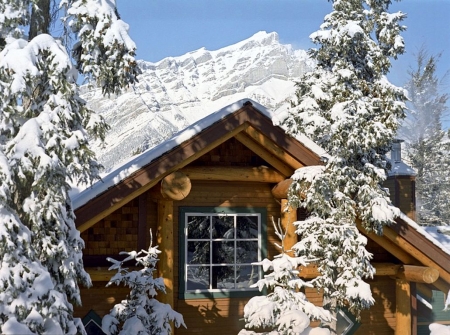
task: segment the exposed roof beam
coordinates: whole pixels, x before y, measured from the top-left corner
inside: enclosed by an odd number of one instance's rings
[[[210,166],[189,166],[181,169],[178,171],[183,173],[192,180],[213,181],[243,181],[254,182],[277,183],[285,179],[286,176],[271,168],[260,166],[262,167],[228,167],[216,166],[218,167]]]
[[[282,173],[287,176],[291,176],[294,172],[295,168],[280,159],[279,155],[269,150],[270,146],[267,144],[273,141],[267,139],[266,143],[267,145],[259,143],[255,141],[243,132],[236,135],[235,138],[240,142],[259,156],[276,169]]]

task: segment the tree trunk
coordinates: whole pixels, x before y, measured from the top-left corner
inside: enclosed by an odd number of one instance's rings
[[[30,29],[28,38],[30,41],[35,37],[40,34],[45,33],[49,33],[49,31],[51,20],[50,6],[51,0],[37,0],[35,5],[33,6],[32,11],[30,23]]]

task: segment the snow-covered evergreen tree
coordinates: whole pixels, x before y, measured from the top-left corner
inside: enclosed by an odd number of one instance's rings
[[[107,259],[114,264],[108,270],[118,270],[106,286],[123,284],[131,289],[128,297],[120,303],[115,305],[111,310],[109,314],[103,317],[102,324],[103,331],[108,335],[128,335],[132,334],[149,335],[168,335],[172,334],[171,325],[172,321],[175,327],[185,326],[182,315],[172,309],[170,305],[159,302],[155,297],[159,291],[165,294],[165,285],[162,277],[154,278],[153,274],[156,270],[156,265],[160,251],[157,246],[152,247],[152,241],[148,250],[125,252],[120,253],[128,256],[122,261],[109,258]],[[142,269],[131,271],[123,267],[124,262],[136,260],[136,266],[142,266]]]
[[[0,178],[0,185],[3,190],[2,207],[13,221],[3,221],[2,229],[22,233],[28,231],[27,240],[21,244],[19,237],[9,236],[11,243],[17,244],[17,251],[23,259],[24,266],[31,264],[40,271],[34,282],[42,279],[42,285],[33,285],[33,279],[25,281],[31,296],[38,296],[44,301],[40,304],[24,303],[20,292],[26,288],[18,281],[12,281],[0,287],[0,294],[11,294],[10,305],[15,307],[1,309],[2,328],[9,324],[8,332],[29,334],[71,334],[84,333],[84,329],[79,320],[74,320],[72,303],[80,304],[79,282],[88,287],[92,282],[83,268],[82,255],[83,242],[75,226],[74,215],[69,195],[70,181],[89,183],[98,178],[99,166],[95,160],[94,154],[88,147],[88,138],[93,137],[103,138],[106,126],[102,119],[86,107],[85,103],[78,95],[77,70],[66,50],[59,40],[49,34],[38,33],[29,40],[25,39],[25,29],[29,26],[33,15],[44,15],[38,4],[51,0],[1,0],[0,5],[0,38],[5,42],[0,54],[0,149],[2,153],[3,173],[8,173],[8,178]],[[134,45],[130,42],[123,24],[118,27],[111,24],[102,26],[95,38],[82,34],[75,29],[81,45],[90,45],[104,39],[103,48],[92,51],[92,57],[104,57],[126,55],[127,64],[120,62],[113,65],[125,67],[114,72],[120,77],[98,77],[99,72],[110,71],[110,64],[98,63],[78,67],[81,72],[99,82],[106,92],[110,92],[112,87],[119,87],[135,80],[128,76],[129,72],[135,73],[133,65]],[[105,12],[114,13],[114,1],[82,0],[83,6],[74,1],[63,1],[68,13],[65,19],[67,23],[85,21],[84,31],[97,28],[97,23],[104,19]],[[14,258],[9,253],[13,249],[3,249],[3,262],[0,272],[7,271]],[[41,31],[48,31],[48,20],[41,20],[37,25]],[[97,9],[98,21],[92,20],[93,9]],[[116,15],[109,15],[111,22],[120,21]],[[89,53],[84,53],[83,59],[90,59]],[[29,275],[18,271],[19,276]]]
[[[0,302],[0,333],[5,335],[30,334],[64,334],[75,333],[77,327],[83,329],[79,320],[73,320],[72,313],[72,306],[67,300],[67,296],[58,290],[47,269],[36,257],[32,242],[32,233],[29,228],[22,223],[20,219],[8,205],[10,194],[9,186],[12,176],[7,159],[0,148],[0,260]]]
[[[382,234],[384,226],[393,223],[398,211],[391,204],[387,191],[380,186],[385,179],[386,155],[390,148],[405,109],[405,91],[389,83],[386,76],[391,65],[390,58],[395,58],[404,51],[404,43],[400,34],[405,28],[400,24],[405,15],[401,13],[388,13],[391,0],[332,0],[333,11],[325,17],[319,30],[310,36],[318,48],[310,50],[310,55],[316,62],[316,68],[297,83],[296,99],[284,123],[289,134],[305,133],[330,154],[324,158],[324,166],[299,169],[293,177],[294,181],[289,194],[290,204],[296,207],[303,206],[309,211],[309,218],[296,224],[301,241],[293,247],[300,254],[316,260],[322,275],[312,282],[324,290],[324,297],[331,307],[345,306],[355,313],[374,304],[369,285],[363,279],[374,275],[374,268],[370,265],[371,254],[366,251],[367,239],[358,232],[357,224],[368,232]]]
[[[414,70],[409,72],[409,80],[405,88],[409,91],[410,106],[407,117],[400,132],[400,136],[407,141],[407,157],[411,166],[417,171],[416,181],[417,220],[420,224],[429,225],[450,225],[450,209],[448,205],[448,200],[450,196],[450,142],[447,134],[442,128],[442,119],[448,112],[447,102],[449,98],[448,94],[442,94],[440,91],[442,80],[437,79],[436,72],[439,56],[429,56],[424,48],[420,48],[416,58],[417,63]]]
[[[310,327],[310,319],[317,320],[329,323],[332,319],[330,312],[309,302],[304,293],[299,290],[305,287],[313,287],[310,283],[304,281],[300,278],[298,269],[301,265],[306,266],[307,262],[305,257],[292,257],[287,254],[290,250],[285,250],[284,242],[285,234],[278,221],[278,227],[274,222],[275,232],[281,241],[281,245],[277,245],[281,250],[281,254],[275,256],[273,260],[265,259],[262,262],[254,263],[254,265],[262,265],[264,272],[272,271],[251,287],[258,287],[261,292],[265,287],[271,292],[264,296],[256,296],[251,298],[244,308],[245,329],[239,332],[239,335],[266,334],[277,335],[306,335],[311,334],[323,335],[330,334],[329,329],[313,328]]]

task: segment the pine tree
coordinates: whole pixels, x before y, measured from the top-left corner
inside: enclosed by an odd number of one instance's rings
[[[409,80],[405,87],[409,91],[410,107],[407,117],[400,132],[402,138],[407,139],[407,157],[409,162],[416,171],[416,196],[418,213],[417,218],[419,223],[425,225],[450,225],[450,209],[448,205],[448,201],[450,194],[450,160],[449,156],[450,150],[450,144],[448,136],[442,128],[441,120],[448,112],[447,102],[450,95],[440,93],[440,84],[444,81],[438,79],[436,75],[437,64],[440,56],[429,56],[424,48],[420,48],[416,58],[417,63],[415,69],[409,72]]]
[[[345,306],[357,314],[361,309],[370,307],[374,302],[369,286],[363,279],[374,275],[374,268],[370,265],[371,255],[366,249],[367,239],[358,231],[358,226],[368,232],[382,234],[384,226],[392,223],[400,211],[391,205],[388,194],[380,185],[386,178],[387,161],[386,156],[404,113],[406,99],[404,90],[389,83],[386,76],[391,65],[390,58],[395,58],[404,51],[404,43],[400,34],[405,28],[399,24],[405,16],[402,12],[387,13],[391,0],[332,0],[333,11],[326,16],[319,30],[310,36],[312,40],[320,48],[309,50],[310,55],[316,62],[316,68],[297,83],[296,99],[293,103],[284,124],[289,134],[305,133],[328,152],[323,166],[299,169],[293,177],[294,181],[289,192],[290,205],[305,207],[309,214],[308,219],[295,223],[302,240],[293,247],[300,254],[316,260],[321,274],[313,283],[324,290],[324,298],[331,308]]]
[[[313,328],[310,327],[310,319],[319,320],[326,323],[331,322],[332,318],[330,312],[309,302],[301,289],[305,287],[313,287],[310,283],[306,282],[299,278],[299,267],[308,265],[306,257],[292,257],[287,254],[291,250],[286,250],[284,245],[285,235],[279,221],[277,225],[273,222],[276,234],[282,243],[276,246],[281,250],[281,254],[275,256],[273,260],[266,259],[253,265],[262,265],[264,272],[273,271],[266,275],[251,287],[258,287],[261,292],[265,288],[271,291],[268,295],[252,297],[248,302],[244,308],[245,329],[240,331],[239,335],[269,334],[292,335],[306,335],[311,334],[323,335],[330,334],[329,329]],[[264,329],[264,333],[260,332]]]
[[[15,273],[14,280],[1,282],[0,293],[4,298],[0,316],[2,333],[47,334],[71,334],[84,333],[84,329],[79,320],[73,318],[73,303],[81,304],[79,284],[91,286],[90,278],[83,268],[82,251],[84,244],[75,226],[73,209],[69,195],[70,182],[90,183],[98,178],[100,166],[96,163],[94,154],[88,147],[88,138],[103,137],[107,127],[102,119],[86,107],[86,103],[78,95],[77,70],[65,48],[58,39],[46,33],[50,20],[36,20],[37,33],[30,33],[30,41],[25,40],[25,30],[34,19],[33,15],[47,15],[39,5],[50,0],[2,0],[0,4],[3,19],[0,23],[0,39],[4,41],[4,46],[0,53],[0,148],[3,173],[9,177],[0,179],[0,186],[2,190],[1,208],[3,212],[1,230],[7,232],[3,240],[17,248],[3,248],[1,274]],[[114,2],[95,1],[69,1],[61,2],[66,11],[65,24],[72,26],[79,39],[76,46],[86,46],[95,43],[103,47],[94,50],[84,47],[82,65],[78,67],[79,71],[101,85],[105,93],[114,92],[120,87],[136,80],[133,76],[137,71],[134,61],[135,48],[127,34],[125,24],[121,23],[114,10]],[[111,55],[117,58],[110,63],[88,63],[90,59],[106,58]],[[26,270],[12,270],[18,257]],[[101,73],[111,73],[111,66],[123,66],[114,70],[114,76],[97,76]],[[29,292],[30,301],[25,303],[21,292]],[[94,36],[79,33],[90,29],[97,31]]]
[[[186,326],[183,319],[182,315],[173,310],[170,305],[159,302],[155,297],[159,291],[165,293],[165,286],[163,278],[154,278],[153,274],[156,270],[156,265],[160,251],[157,246],[152,247],[152,241],[148,250],[125,252],[120,253],[128,256],[123,261],[119,261],[109,258],[107,259],[114,264],[108,270],[118,270],[106,286],[123,284],[131,289],[130,293],[127,299],[118,304],[113,307],[108,315],[104,316],[102,323],[102,329],[108,335],[127,335],[131,334],[150,335],[170,335],[172,332],[170,323],[173,322],[175,327]],[[141,270],[128,271],[128,269],[123,267],[125,262],[136,260],[136,266],[142,266]]]

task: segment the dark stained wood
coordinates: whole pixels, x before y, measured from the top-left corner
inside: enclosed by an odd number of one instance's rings
[[[138,233],[138,251],[143,250],[147,250],[148,248],[146,240],[147,240],[147,236],[149,235],[149,231],[147,231],[147,193],[144,193],[139,196],[138,201],[139,210]]]
[[[398,218],[395,225],[391,226],[390,228],[412,245],[415,246],[420,247],[421,251],[428,257],[433,260],[441,267],[447,272],[450,272],[450,262],[448,261],[449,255],[440,248],[435,245],[434,243],[427,239],[415,229],[408,224],[400,218]]]
[[[290,176],[294,173],[295,169],[291,164],[287,164],[279,155],[270,150],[271,146],[267,145],[272,140],[267,140],[263,145],[260,143],[255,141],[251,138],[244,133],[246,132],[241,132],[235,136],[236,139],[264,160],[286,176]],[[298,161],[297,163],[299,166],[300,164]]]

